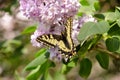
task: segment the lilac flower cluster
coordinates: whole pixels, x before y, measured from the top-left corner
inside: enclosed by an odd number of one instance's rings
[[[33,45],[34,46],[41,47],[46,46],[41,43],[38,43],[36,40],[37,37],[44,34],[55,34],[60,35],[63,30],[64,32],[64,25],[62,25],[62,21],[63,23],[67,18],[72,17],[74,17],[78,11],[78,10],[80,7],[79,0],[22,0],[18,1],[20,2],[20,9],[24,14],[26,16],[31,19],[35,20],[39,22],[39,25],[37,29],[31,37],[31,41]],[[79,32],[80,28],[80,26],[81,28],[84,22],[92,21],[96,21],[90,16],[84,16],[80,18],[73,21],[73,25],[72,29],[73,27],[72,35],[73,41],[75,44],[76,45],[80,43],[77,40],[77,36]],[[56,58],[57,60],[61,60],[62,58],[62,57],[58,50],[59,50],[57,46],[55,48],[51,48],[48,50],[50,53],[50,59],[54,59]]]
[[[24,12],[24,15],[28,17],[29,18],[33,18],[31,19],[37,20],[41,22],[44,22],[49,24],[51,23],[55,23],[59,21],[65,17],[67,17],[74,16],[77,12],[80,6],[79,2],[77,1],[79,0],[20,0],[20,10]]]

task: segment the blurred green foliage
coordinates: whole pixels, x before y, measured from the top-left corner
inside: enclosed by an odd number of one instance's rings
[[[17,0],[0,0],[0,11],[10,12],[9,13],[11,14],[12,13],[11,9],[13,6],[17,6],[18,4]]]

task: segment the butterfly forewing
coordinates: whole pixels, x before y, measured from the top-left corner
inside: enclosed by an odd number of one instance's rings
[[[51,46],[55,47],[58,43],[61,38],[61,36],[59,35],[46,34],[42,35],[38,37],[37,37],[36,41],[38,42],[42,42],[42,43],[47,45],[47,43],[50,47]]]

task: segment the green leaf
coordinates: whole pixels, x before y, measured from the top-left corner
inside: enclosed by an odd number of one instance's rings
[[[54,76],[54,79],[52,80],[66,80],[64,75],[62,74],[58,71],[57,70]]]
[[[46,79],[48,76],[48,71],[49,67],[51,67],[55,66],[54,63],[48,60],[46,61],[41,65],[39,65],[36,69],[32,70],[32,72],[27,76],[27,80],[36,80],[41,76],[39,75],[43,74],[43,78],[46,80]]]
[[[94,4],[95,10],[97,10],[95,11],[100,10],[100,6],[99,1],[96,1]]]
[[[41,54],[46,52],[46,50],[47,49],[43,48],[41,49],[37,52],[35,54],[36,57],[40,56]]]
[[[71,67],[75,67],[75,63],[72,61],[68,63],[67,66]]]
[[[53,80],[52,76],[48,73],[46,80]]]
[[[120,28],[120,19],[119,20],[118,18],[117,23]]]
[[[63,64],[61,72],[65,74],[67,74],[74,66],[75,68],[75,62],[72,61],[66,65]]]
[[[30,26],[26,28],[25,28],[23,32],[21,33],[23,34],[27,34],[32,33],[36,30],[36,26]]]
[[[106,41],[106,45],[108,50],[112,52],[114,52],[118,50],[120,45],[120,40],[116,37],[112,37],[114,38],[108,38]]]
[[[120,7],[116,7],[116,10],[117,8],[120,12]]]
[[[48,60],[43,64],[42,63],[39,73],[42,74],[43,74],[43,79],[46,80],[46,79],[48,75],[48,71],[50,67],[55,67],[55,65],[52,61]]]
[[[116,35],[120,35],[120,28],[116,23],[114,26],[109,29],[108,34],[112,36]],[[114,24],[114,23],[113,22],[113,24]]]
[[[67,69],[67,65],[63,64],[62,67],[61,72],[64,73],[65,73],[66,69]]]
[[[120,11],[117,9],[115,9],[115,14],[117,19],[120,19]]]
[[[92,65],[91,61],[89,59],[85,58],[86,59],[82,59],[80,63],[80,68],[79,75],[82,77],[87,78],[89,75],[91,71]]]
[[[80,56],[78,57],[81,57],[83,56],[84,58],[84,54],[94,46],[97,44],[100,39],[101,39],[102,35],[95,35],[93,38],[89,39],[88,39],[85,41],[84,42],[81,46],[77,46],[76,49],[76,51],[79,53],[76,53]]]
[[[84,6],[89,6],[90,5],[87,0],[80,0],[80,3]]]
[[[101,53],[103,52],[99,53],[96,55],[96,58],[102,68],[107,69],[108,69],[109,63],[109,56],[105,53]]]
[[[81,12],[85,14],[92,15],[90,14],[94,14],[95,10],[95,8],[98,9],[98,0],[80,0],[80,2],[82,5],[79,10],[79,12]]]
[[[106,12],[108,13],[104,13],[105,19],[105,20],[114,21],[116,20],[115,13],[113,12]]]
[[[111,22],[115,21],[120,18],[120,13],[116,8],[115,12],[110,12],[104,13],[105,17],[105,20],[111,21]]]
[[[94,6],[90,5],[91,6],[81,6],[79,10],[79,12],[81,12],[87,14],[87,15],[94,14],[95,10]]]
[[[90,39],[89,41],[85,41],[82,46],[76,48],[79,48],[78,52],[76,53],[80,56],[84,56],[84,55],[88,50],[92,42]]]
[[[116,54],[120,54],[120,46],[119,48],[116,52],[115,50]],[[120,40],[120,36],[113,36],[116,37]]]
[[[26,79],[29,80],[37,80],[40,76],[39,69],[40,71],[40,66],[37,67],[37,68],[31,71],[29,75],[28,75]]]
[[[36,58],[30,63],[25,67],[25,70],[30,70],[35,68],[40,65],[44,63],[47,59],[45,56],[45,53],[47,52],[42,53],[39,57]]]
[[[104,20],[105,18],[106,17],[102,14],[96,14],[93,16],[99,20]]]
[[[103,21],[97,23],[93,22],[88,22],[83,25],[80,30],[80,32],[78,36],[79,41],[80,40],[83,40],[88,37],[92,35],[98,34],[102,34],[107,32],[108,31],[110,27],[108,23],[109,22]]]

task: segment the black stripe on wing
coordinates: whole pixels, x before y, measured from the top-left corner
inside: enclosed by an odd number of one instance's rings
[[[42,35],[38,37],[37,37],[36,41],[38,42],[42,42],[44,45],[44,42],[47,46],[47,44],[51,46],[54,46],[54,48],[61,39],[62,39],[61,35],[48,34],[44,34],[46,35]]]

